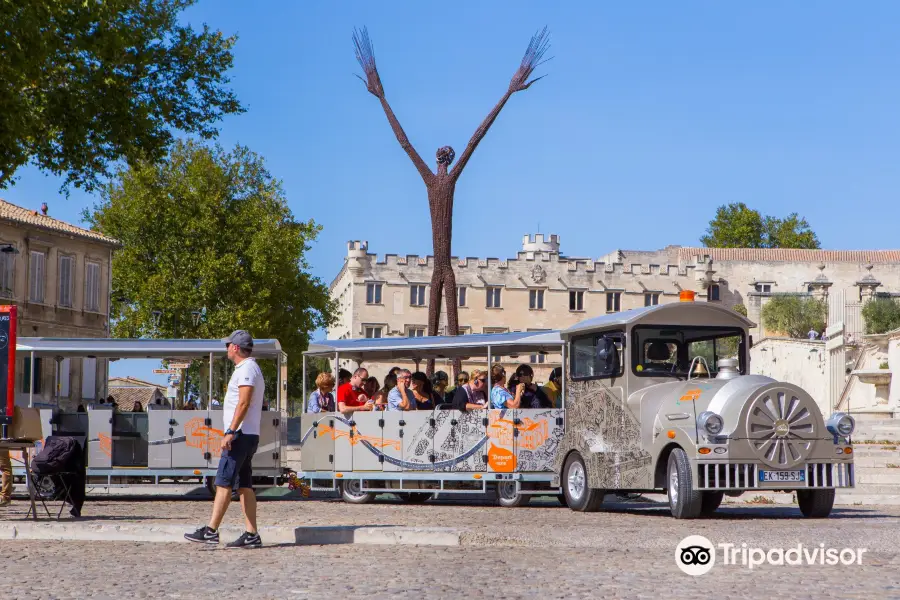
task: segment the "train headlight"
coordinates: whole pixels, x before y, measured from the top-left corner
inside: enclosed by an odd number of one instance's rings
[[[724,421],[721,416],[711,411],[705,411],[700,414],[698,418],[698,428],[710,435],[717,435],[722,432],[724,425]]]
[[[826,424],[826,429],[833,435],[838,435],[844,437],[850,436],[855,429],[855,420],[848,413],[838,412],[832,415],[828,420]]]

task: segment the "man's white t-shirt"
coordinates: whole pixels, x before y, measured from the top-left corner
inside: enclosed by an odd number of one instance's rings
[[[223,414],[224,428],[230,428],[239,399],[239,388],[243,386],[253,386],[251,404],[238,430],[249,435],[259,435],[265,387],[262,373],[256,361],[252,358],[246,358],[236,366],[229,382],[224,400]]]

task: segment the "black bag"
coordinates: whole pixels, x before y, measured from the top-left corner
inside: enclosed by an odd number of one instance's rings
[[[78,441],[71,437],[50,436],[46,440],[43,447],[33,460],[31,465],[32,471],[38,474],[52,474],[69,470],[80,448]]]

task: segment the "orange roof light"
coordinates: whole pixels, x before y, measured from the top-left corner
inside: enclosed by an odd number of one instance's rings
[[[679,298],[681,302],[694,302],[696,293],[694,291],[686,290],[682,290],[680,293]]]

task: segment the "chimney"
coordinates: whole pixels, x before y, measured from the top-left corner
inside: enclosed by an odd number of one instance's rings
[[[46,202],[43,202],[41,205],[41,211],[44,216],[47,216],[48,212],[48,206]]]

